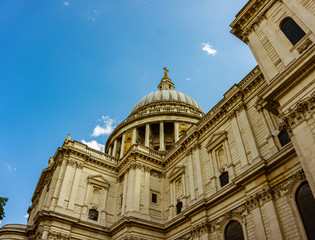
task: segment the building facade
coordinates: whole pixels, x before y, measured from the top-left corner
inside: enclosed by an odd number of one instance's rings
[[[238,239],[315,239],[315,70],[315,2],[311,0],[250,0],[240,11],[231,25],[231,32],[249,46],[259,64],[240,82],[232,86],[224,95],[223,99],[206,114],[190,96],[176,90],[166,68],[158,90],[147,95],[138,102],[127,119],[120,123],[107,140],[104,153],[92,149],[68,136],[63,144],[50,159],[47,168],[43,170],[32,198],[27,226],[15,224],[5,225],[0,230],[0,239],[78,239],[82,240],[95,239],[203,239],[231,240]]]

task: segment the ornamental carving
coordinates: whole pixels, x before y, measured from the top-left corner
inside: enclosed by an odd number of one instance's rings
[[[297,51],[301,54],[307,49],[309,49],[307,48],[313,44],[313,41],[311,39],[307,38],[297,49]]]
[[[49,232],[48,236],[48,240],[70,240],[71,238],[69,234],[64,234],[57,232]]]
[[[315,92],[307,99],[299,102],[291,109],[289,109],[287,113],[282,116],[283,121],[288,124],[291,128],[291,129],[295,127],[300,123],[311,118],[315,112],[315,106],[314,108],[315,98]]]
[[[298,180],[303,180],[305,179],[305,175],[303,170],[301,170],[299,171],[290,177],[286,179],[286,180],[280,183],[273,188],[273,195],[275,199],[277,199],[283,196],[289,192],[289,190],[294,182]]]

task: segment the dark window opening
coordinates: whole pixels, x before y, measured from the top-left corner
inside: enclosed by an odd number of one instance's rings
[[[285,18],[280,25],[280,27],[282,31],[294,46],[305,34],[305,33],[299,26],[292,18]]]
[[[98,219],[98,211],[94,209],[90,209],[89,212],[88,218],[92,220],[97,221]]]
[[[152,203],[157,203],[157,194],[153,193],[152,194]]]
[[[228,172],[224,172],[220,175],[219,179],[220,177],[220,181],[221,187],[222,187],[228,184],[229,182],[229,177]]]
[[[231,220],[226,227],[225,232],[225,240],[244,240],[244,238],[241,224],[238,222],[234,220]]]
[[[166,150],[169,150],[172,146],[173,145],[166,145]]]
[[[159,150],[159,146],[154,146],[154,150],[158,151]]]
[[[303,182],[298,188],[296,192],[296,203],[298,207],[299,211],[304,227],[308,239],[315,239],[315,229],[314,225],[315,221],[314,219],[315,213],[315,200],[309,185],[308,182]]]
[[[291,142],[291,140],[286,130],[282,130],[278,135],[278,138],[282,147]]]
[[[179,214],[181,213],[182,209],[182,202],[178,202],[176,206],[176,213]]]

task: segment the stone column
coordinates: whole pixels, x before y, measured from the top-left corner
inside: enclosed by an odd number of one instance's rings
[[[256,239],[262,240],[266,240],[266,236],[263,223],[262,216],[260,211],[260,207],[257,207],[251,210],[253,224],[254,226]],[[281,237],[280,239],[282,239]]]
[[[106,209],[107,193],[107,188],[103,188],[105,189],[102,189],[101,201],[100,206],[100,222],[105,225],[106,225]]]
[[[135,128],[137,127],[133,128],[132,143],[132,145],[136,144],[136,138],[137,132],[137,128]]]
[[[77,193],[79,186],[80,179],[82,171],[83,165],[82,163],[77,163],[76,168],[75,174],[72,186],[72,190],[70,194],[69,200],[68,209],[73,210],[74,210],[74,205],[76,198]]]
[[[246,154],[244,147],[243,141],[242,140],[241,135],[236,118],[236,116],[233,117],[232,116],[230,121],[233,132],[233,136],[234,134],[236,144],[240,159],[241,165],[243,167],[247,165],[248,163],[247,157]]]
[[[307,122],[304,120],[298,125],[293,128],[291,125],[293,136],[290,136],[295,149],[299,158],[299,160],[305,173],[306,178],[308,181],[313,194],[315,197],[315,147],[314,149],[315,143],[315,136]]]
[[[254,135],[248,119],[247,113],[245,108],[245,104],[244,106],[241,106],[241,110],[239,116],[240,120],[243,123],[246,130],[245,133],[250,150],[252,158],[252,162],[253,161],[260,156],[259,155],[258,149]]]
[[[203,176],[201,166],[200,152],[200,146],[198,143],[195,148],[194,159],[196,167],[197,184],[198,186],[198,196],[203,195],[204,191],[204,188],[202,176]]]
[[[126,207],[126,212],[134,210],[132,208],[134,197],[133,199],[134,193],[134,180],[135,172],[132,166],[129,170],[128,179],[128,185]]]
[[[192,202],[195,198],[195,192],[194,181],[193,170],[192,157],[192,153],[191,149],[187,151],[187,162],[188,168],[189,180],[190,192],[191,200]]]
[[[122,136],[121,147],[120,154],[119,158],[122,158],[124,154],[124,150],[125,136],[125,132]]]
[[[148,122],[145,127],[145,146],[148,147],[149,147],[149,143],[150,133],[150,125]]]
[[[108,150],[107,154],[112,155],[112,146],[110,146]]]
[[[144,213],[149,214],[150,197],[150,168],[146,167],[144,167]]]
[[[125,173],[124,179],[123,192],[123,201],[122,205],[121,214],[122,215],[125,213],[126,209],[127,199],[128,195],[127,191],[128,177],[129,174],[127,170]]]
[[[271,132],[271,130],[267,122],[265,114],[264,109],[263,107],[258,105],[257,107],[256,105],[257,110],[259,113],[264,126],[267,133],[266,139],[267,139],[270,151],[270,156],[274,155],[278,150],[275,143],[273,136]]]
[[[273,239],[284,239],[284,236],[282,236],[281,228],[279,224],[280,220],[281,219],[278,219],[274,204],[273,200],[270,200],[263,205],[264,212],[266,216],[266,220],[267,220],[269,224],[270,238]]]
[[[112,152],[112,156],[115,157],[116,157],[117,147],[117,139],[115,139],[114,142]]]
[[[248,39],[249,39],[248,45],[250,48],[264,75],[269,84],[270,80],[278,74],[278,71],[269,55],[268,54],[265,48],[262,44],[259,38],[255,32],[254,30],[253,32],[248,35]]]
[[[64,177],[63,179],[61,188],[58,200],[58,204],[57,205],[63,208],[64,201],[66,196],[67,188],[70,180],[71,172],[72,170],[73,172],[73,167],[70,165],[68,163],[69,160],[65,160],[67,161],[64,161],[64,165],[65,171]]]
[[[210,164],[210,182],[211,186],[210,193],[213,194],[217,191],[216,183],[216,179],[214,163],[215,160],[212,157],[212,151],[208,152],[208,153]]]
[[[159,151],[165,151],[164,140],[164,122],[160,122],[160,132],[159,136],[160,140],[160,146]]]
[[[174,122],[174,142],[176,143],[179,139],[178,123],[179,122]]]
[[[132,193],[133,195],[133,205],[132,210],[134,211],[138,211],[140,210],[140,206],[141,188],[141,168],[140,170],[139,166],[135,166],[137,167],[134,170],[134,181],[133,183],[134,189]]]

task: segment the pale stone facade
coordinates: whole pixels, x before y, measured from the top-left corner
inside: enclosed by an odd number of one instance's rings
[[[186,239],[314,239],[310,225],[299,206],[298,192],[302,186],[309,190],[309,212],[314,214],[315,176],[315,53],[315,2],[311,0],[250,0],[231,23],[232,33],[249,45],[259,65],[255,68],[240,82],[231,87],[222,100],[206,114],[192,98],[176,90],[166,70],[157,91],[146,96],[137,104],[128,118],[119,125],[109,137],[105,147],[105,153],[99,152],[67,137],[63,145],[49,161],[48,167],[44,169],[34,192],[27,226],[17,225],[6,225],[0,229],[0,239]],[[292,24],[292,19],[302,29],[299,40],[285,34],[285,23]],[[315,228],[314,219],[311,227]]]

